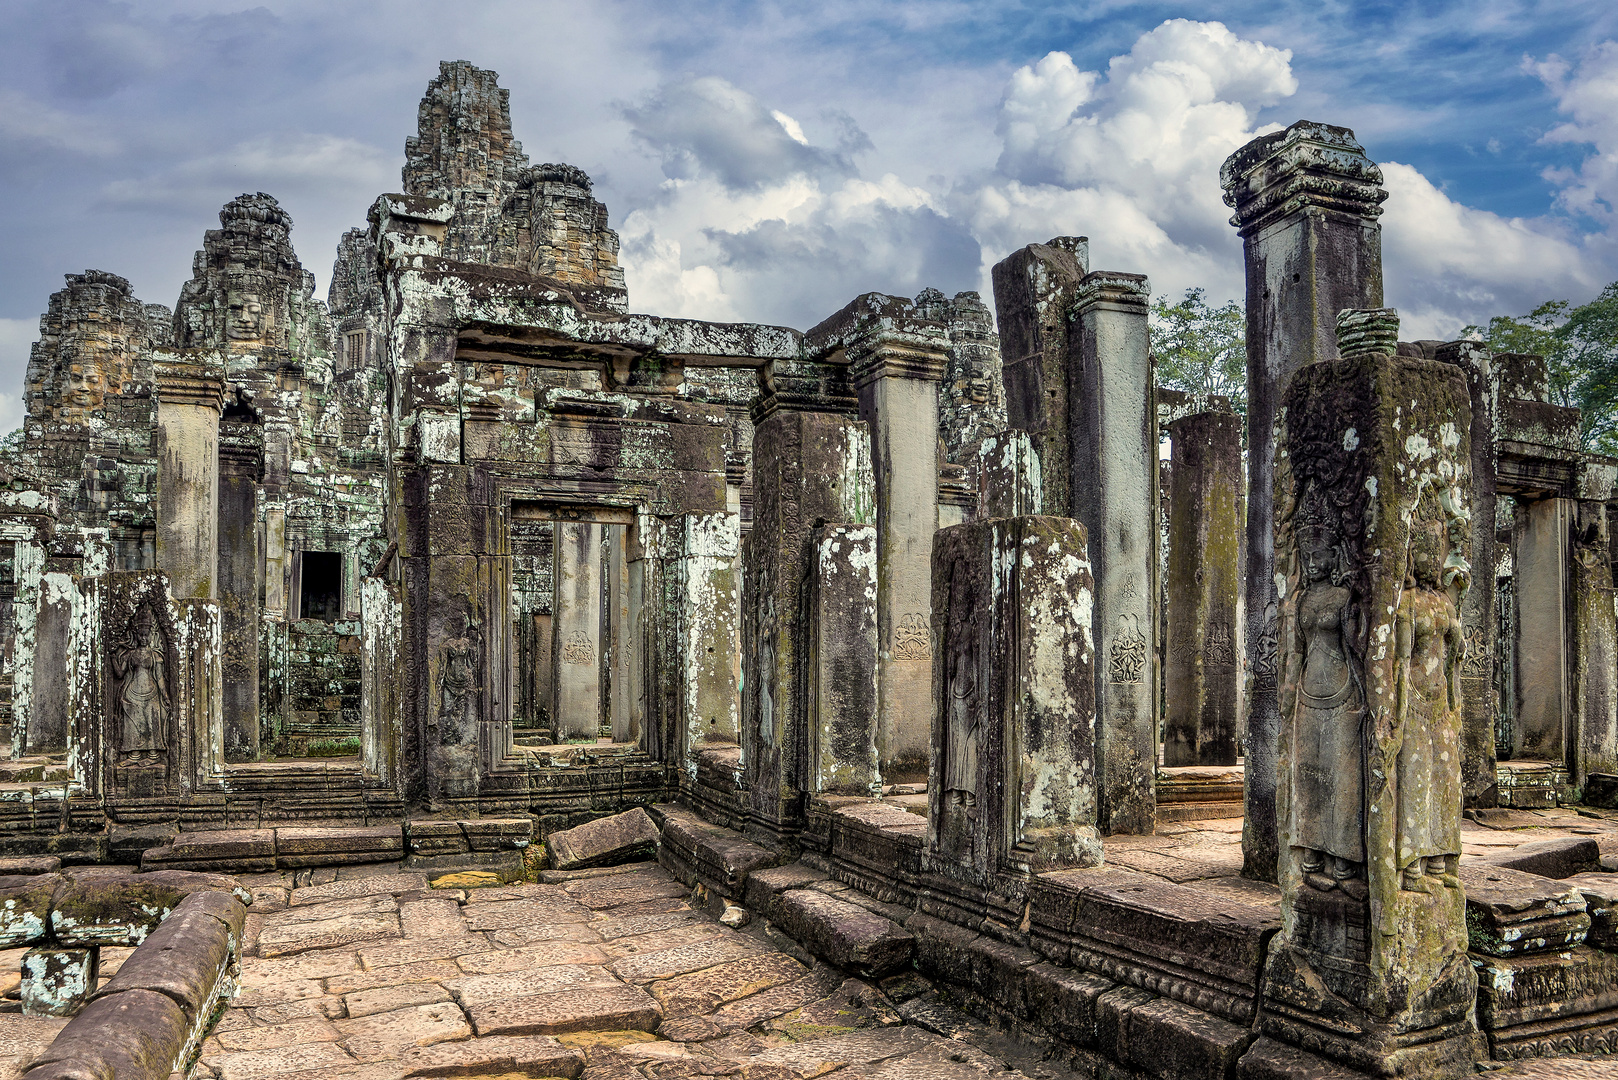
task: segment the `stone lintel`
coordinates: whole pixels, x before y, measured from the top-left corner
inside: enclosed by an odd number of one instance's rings
[[[1220,168],[1225,203],[1235,210],[1230,222],[1245,238],[1278,221],[1310,208],[1374,220],[1381,212],[1380,205],[1387,197],[1380,168],[1368,158],[1349,128],[1301,120],[1285,130],[1255,139],[1230,156]]]

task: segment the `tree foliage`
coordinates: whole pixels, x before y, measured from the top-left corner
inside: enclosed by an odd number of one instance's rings
[[[1246,379],[1245,312],[1235,300],[1214,308],[1206,302],[1204,288],[1189,288],[1181,301],[1171,304],[1164,297],[1155,298],[1150,313],[1151,348],[1156,359],[1158,385],[1202,397],[1227,396],[1236,412],[1246,414]]]
[[[1591,302],[1574,308],[1565,300],[1546,301],[1524,317],[1495,316],[1486,327],[1470,326],[1462,333],[1482,340],[1491,352],[1536,354],[1546,358],[1551,398],[1557,404],[1581,409],[1584,447],[1602,454],[1618,454],[1618,282],[1613,282]]]

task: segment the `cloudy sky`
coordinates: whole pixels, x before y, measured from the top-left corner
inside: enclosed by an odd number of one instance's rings
[[[19,423],[18,393],[38,318],[65,273],[100,268],[130,277],[141,300],[172,305],[220,205],[245,190],[273,193],[293,215],[295,247],[325,289],[339,232],[360,223],[375,194],[398,188],[404,138],[415,130],[417,102],[441,59],[464,59],[497,70],[511,93],[514,131],[534,161],[568,161],[589,171],[621,234],[632,308],[664,314],[809,326],[860,292],[987,289],[987,267],[1015,247],[1062,233],[1090,235],[1093,266],[1147,273],[1160,294],[1204,285],[1216,301],[1241,296],[1240,252],[1216,182],[1220,161],[1254,134],[1303,117],[1351,126],[1386,173],[1387,300],[1404,314],[1406,337],[1445,336],[1496,313],[1522,313],[1547,297],[1585,301],[1618,275],[1618,12],[1610,0],[1232,4],[930,0],[761,3],[736,0],[393,2],[274,0],[253,7],[203,0],[7,0],[0,9],[0,431]]]

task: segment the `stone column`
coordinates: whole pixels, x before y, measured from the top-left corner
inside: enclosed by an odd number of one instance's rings
[[[1472,1017],[1478,982],[1467,953],[1466,899],[1459,879],[1461,795],[1459,670],[1463,655],[1462,599],[1469,577],[1469,396],[1461,372],[1437,361],[1394,356],[1398,317],[1391,310],[1344,312],[1341,358],[1308,364],[1293,378],[1282,403],[1275,462],[1275,565],[1279,586],[1279,822],[1283,928],[1269,947],[1259,1024],[1264,1034],[1378,1076],[1469,1077],[1488,1048]]]
[[[740,541],[740,517],[725,511],[708,514],[690,514],[683,517],[681,641],[684,666],[682,714],[685,722],[684,760],[692,762],[703,743],[737,744],[739,720],[739,584],[736,565]]]
[[[1237,763],[1239,735],[1239,675],[1236,652],[1238,583],[1243,494],[1239,418],[1233,413],[1205,412],[1171,421],[1172,461],[1170,472],[1165,716],[1163,759],[1166,766],[1231,766]]]
[[[39,578],[36,613],[31,643],[19,638],[18,651],[32,645],[31,670],[27,672],[30,692],[23,726],[27,749],[31,752],[59,752],[67,747],[71,692],[71,643],[76,585],[74,574],[61,565],[62,560],[45,559]],[[25,676],[20,663],[15,678]]]
[[[1573,610],[1569,629],[1572,648],[1571,720],[1577,730],[1573,759],[1569,764],[1569,783],[1580,787],[1590,772],[1611,773],[1618,770],[1618,659],[1618,625],[1604,501],[1579,500],[1571,563]]]
[[[1569,499],[1547,498],[1518,504],[1514,529],[1514,572],[1516,599],[1515,759],[1546,761],[1565,766],[1569,757],[1566,731],[1572,696],[1568,634],[1569,594],[1569,551],[1577,504]]]
[[[1070,518],[1033,516],[975,521],[938,532],[933,553],[933,636],[937,645],[925,866],[983,891],[1009,922],[1020,917],[1030,875],[1053,869],[1100,864],[1094,760],[1095,652],[1090,631],[1092,583],[1084,526]]]
[[[1157,609],[1159,563],[1158,488],[1158,442],[1147,321],[1149,286],[1141,275],[1093,271],[1079,283],[1070,312],[1070,391],[1071,457],[1076,481],[1072,486],[1072,515],[1086,526],[1095,581],[1094,631],[1096,643],[1097,769],[1100,823],[1103,833],[1151,834],[1155,825],[1158,690]]]
[[[853,415],[855,403],[838,368],[818,364],[799,373],[796,365],[774,364],[765,374],[764,392],[754,407],[754,521],[744,552],[746,609],[742,759],[751,804],[749,829],[766,838],[777,838],[801,824],[804,778],[800,775],[807,711],[799,675],[807,647],[801,615],[805,584],[815,565],[812,530],[816,521],[871,524],[873,493],[871,452],[866,425]]]
[[[877,567],[878,531],[871,525],[832,524],[818,526],[813,539],[813,567],[808,584],[807,736],[809,773],[805,780],[807,791],[863,796],[879,796],[883,780],[877,752],[878,678],[878,592]]]
[[[597,738],[602,725],[600,633],[602,610],[601,526],[592,522],[555,521],[553,552],[553,673],[554,703],[552,712],[558,741],[580,737]]]
[[[1027,432],[1008,430],[986,438],[979,444],[977,465],[978,505],[975,517],[984,518],[1013,517],[1039,513],[1043,503],[1041,464],[1032,439]]]
[[[607,668],[605,675],[606,700],[604,706],[615,742],[631,742],[629,673],[632,644],[629,640],[632,622],[629,587],[629,561],[627,555],[626,526],[608,526],[605,531],[607,547],[605,562],[606,580],[604,639],[607,643]]]
[[[260,752],[259,637],[260,562],[258,516],[258,483],[262,473],[262,437],[256,425],[230,423],[221,425],[220,441],[218,589],[221,602],[224,750],[228,763],[256,761]]]
[[[881,330],[849,346],[861,418],[869,425],[876,498],[879,660],[878,750],[886,782],[917,782],[926,776],[932,669],[929,636],[929,573],[932,539],[938,525],[938,394],[947,358],[943,342],[915,334]]]
[[[1473,580],[1461,604],[1467,651],[1462,667],[1460,686],[1463,700],[1462,763],[1463,791],[1467,807],[1495,807],[1498,803],[1496,739],[1495,731],[1498,696],[1495,667],[1498,624],[1495,602],[1496,524],[1498,454],[1495,434],[1496,386],[1491,356],[1472,342],[1458,341],[1438,347],[1436,359],[1458,366],[1467,380],[1472,418],[1470,431]]]
[[[1088,237],[1056,237],[1043,244],[1029,245],[993,266],[992,277],[999,330],[1008,430],[1026,433],[1040,462],[1046,508],[1062,514],[1071,506],[1072,470],[1069,441],[1069,338],[1065,320],[1076,288],[1089,269]]]
[[[206,364],[189,362],[159,362],[154,365],[158,396],[157,425],[158,478],[157,483],[157,566],[168,574],[175,599],[215,599],[218,564],[218,440],[223,388],[221,369]]]
[[[1248,368],[1248,475],[1245,650],[1249,675],[1246,702],[1244,876],[1274,882],[1277,856],[1275,748],[1279,722],[1275,673],[1277,596],[1274,581],[1272,466],[1276,407],[1289,380],[1305,363],[1335,358],[1334,325],[1339,310],[1378,307],[1382,302],[1380,231],[1381,174],[1348,129],[1301,120],[1283,131],[1259,137],[1228,158],[1220,171],[1225,201],[1236,210],[1232,219],[1244,241]]]

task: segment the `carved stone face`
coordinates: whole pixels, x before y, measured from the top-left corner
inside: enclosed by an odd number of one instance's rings
[[[1327,538],[1319,536],[1305,537],[1302,547],[1302,557],[1306,579],[1312,583],[1328,579],[1337,566],[1337,554],[1335,545]]]
[[[102,408],[106,391],[105,379],[100,365],[91,360],[76,360],[69,364],[62,405],[73,414],[81,415]]]
[[[261,341],[264,337],[266,312],[258,295],[253,293],[230,293],[226,331],[228,339],[232,341],[249,342]]]
[[[1437,524],[1421,524],[1412,529],[1410,556],[1410,567],[1412,576],[1421,585],[1435,588],[1439,586],[1445,554],[1444,532],[1442,526]]]

